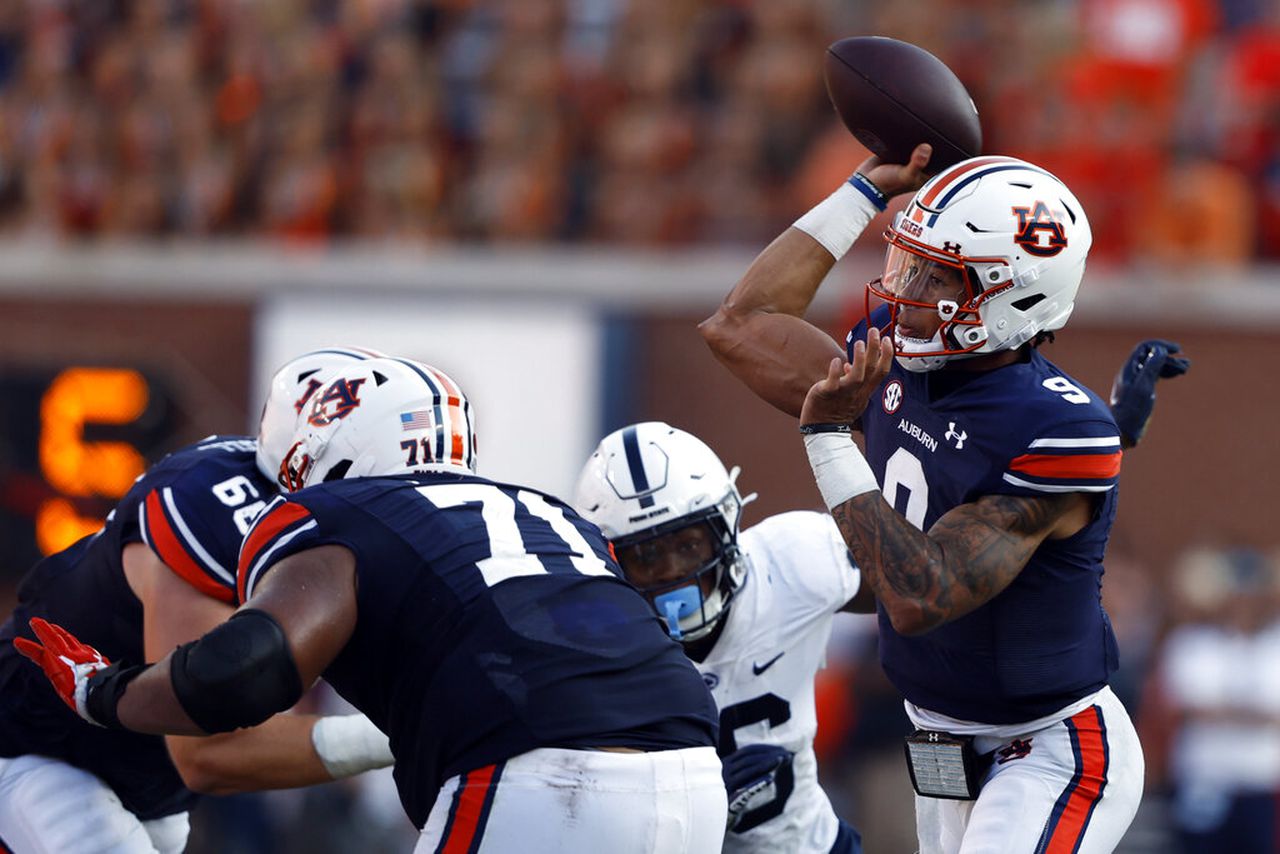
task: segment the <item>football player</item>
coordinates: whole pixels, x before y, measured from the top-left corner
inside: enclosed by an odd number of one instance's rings
[[[728,471],[714,452],[697,437],[658,421],[631,425],[604,437],[580,474],[574,500],[575,508],[606,535],[628,580],[642,592],[703,675],[720,711],[720,751],[729,799],[729,826],[723,849],[728,852],[847,854],[860,851],[860,835],[837,816],[818,783],[813,743],[817,727],[813,679],[824,663],[834,614],[841,610],[874,610],[870,596],[859,597],[859,576],[838,529],[828,514],[800,510],[770,517],[738,535],[741,510],[755,495],[742,498],[736,485],[738,467]]]
[[[817,483],[878,603],[881,661],[918,730],[905,745],[917,798],[917,831],[922,852],[1104,852],[1114,850],[1137,809],[1143,786],[1143,752],[1127,714],[1106,683],[1117,658],[1115,638],[1100,600],[1103,554],[1115,511],[1122,436],[1106,403],[1043,357],[1036,347],[1067,323],[1092,239],[1083,206],[1056,177],[1030,163],[998,155],[963,161],[924,183],[930,148],[922,144],[905,166],[867,160],[851,180],[799,220],[760,255],[702,330],[719,359],[767,401],[798,416]],[[890,228],[883,276],[868,285],[868,299],[884,302],[848,335],[846,352],[802,318],[819,285],[889,196],[920,188]],[[857,429],[865,435],[866,457],[850,437]]]
[[[275,478],[291,439],[297,411],[313,391],[317,373],[373,356],[372,351],[333,349],[305,354],[284,366],[273,379],[263,411],[259,438],[216,435],[169,455],[141,476],[97,533],[40,562],[22,581],[17,609],[0,630],[0,849],[21,852],[178,852],[186,846],[187,812],[198,792],[220,793],[320,783],[392,762],[386,737],[363,716],[279,715],[254,728],[206,740],[109,731],[90,724],[69,711],[49,684],[14,648],[34,644],[28,621],[43,618],[66,626],[113,658],[154,659],[222,622],[235,609],[235,565],[240,543],[255,517],[276,494]]]
[[[475,476],[474,411],[450,377],[422,363],[377,358],[332,373],[307,403],[284,470],[293,494],[276,498],[257,519],[241,549],[237,581],[244,605],[222,625],[150,666],[112,664],[53,624],[36,623],[45,647],[31,650],[70,707],[107,729],[203,735],[253,726],[289,705],[320,675],[390,736],[401,803],[421,833],[417,851],[568,852],[714,852],[721,848],[727,805],[715,745],[716,709],[701,678],[637,592],[623,578],[598,530],[552,496]]]

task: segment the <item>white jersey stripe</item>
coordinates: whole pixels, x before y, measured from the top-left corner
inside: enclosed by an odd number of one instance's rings
[[[247,599],[252,596],[253,588],[256,583],[256,579],[263,567],[270,562],[270,558],[274,553],[299,535],[318,526],[318,522],[313,518],[311,521],[277,540],[272,546],[261,554],[251,569],[245,585],[245,598]]]
[[[211,556],[194,535],[179,512],[174,501],[171,487],[163,487],[162,496],[166,507],[178,531],[186,542],[189,550],[199,557],[206,567],[211,570],[223,581],[233,586],[235,582],[235,576],[224,568]]]
[[[1109,437],[1085,438],[1053,438],[1037,439],[1031,442],[1029,448],[1091,448],[1118,447],[1121,439],[1117,436]]]
[[[1113,489],[1116,484],[1112,483],[1102,485],[1092,484],[1043,484],[1026,481],[1005,472],[1003,479],[1007,482],[1020,487],[1046,492],[1056,493],[1079,492],[1104,492]]]

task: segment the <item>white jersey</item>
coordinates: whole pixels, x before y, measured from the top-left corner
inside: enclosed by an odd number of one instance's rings
[[[747,577],[729,607],[720,637],[704,662],[696,664],[713,695],[720,713],[722,747],[728,739],[731,750],[754,742],[779,745],[796,754],[791,767],[793,786],[785,799],[786,768],[778,776],[779,800],[744,815],[737,830],[726,834],[725,852],[829,852],[836,839],[838,822],[830,802],[818,784],[813,742],[817,727],[814,690],[815,673],[823,667],[834,614],[857,593],[860,578],[833,519],[823,512],[795,511],[771,517],[740,534],[739,545],[748,562]]]

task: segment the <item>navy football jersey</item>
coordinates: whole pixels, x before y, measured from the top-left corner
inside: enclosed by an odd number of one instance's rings
[[[1032,349],[1029,359],[988,372],[908,372],[896,362],[862,416],[868,458],[887,502],[925,532],[948,510],[990,494],[1029,495],[1082,492],[1098,496],[1093,518],[1080,532],[1066,539],[1044,541],[1012,583],[983,607],[920,636],[906,637],[896,633],[882,607],[879,615],[881,660],[888,677],[911,703],[955,718],[991,724],[1018,723],[1047,715],[1104,686],[1117,665],[1116,641],[1100,599],[1104,551],[1114,516],[1121,454],[1119,433],[1106,403]],[[849,343],[865,337],[865,320],[850,334]]]
[[[101,530],[37,564],[20,583],[16,610],[0,629],[0,757],[39,754],[57,758],[95,774],[117,792],[126,808],[145,820],[187,810],[194,797],[183,785],[160,736],[106,730],[88,724],[63,704],[39,668],[20,655],[11,643],[15,636],[34,639],[28,620],[38,616],[60,625],[113,661],[144,662],[142,606],[126,582],[121,558],[125,545],[145,541],[172,570],[203,593],[228,603],[234,603],[236,562],[242,537],[276,489],[256,470],[254,440],[244,437],[212,437],[167,456],[139,478],[113,511]]]
[[[622,746],[655,750],[715,745],[717,712],[708,690],[678,643],[670,639],[648,603],[623,580],[600,532],[559,500],[537,492],[468,475],[439,473],[333,481],[278,498],[261,516],[243,544],[238,571],[242,597],[248,599],[270,566],[291,553],[325,544],[344,545],[357,558],[358,621],[352,638],[323,676],[344,697],[389,735],[401,799],[409,818],[421,828],[445,779],[541,747]]]

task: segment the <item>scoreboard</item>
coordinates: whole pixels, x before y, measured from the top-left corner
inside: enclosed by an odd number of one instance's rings
[[[163,379],[129,364],[101,364],[0,370],[0,476],[0,516],[4,539],[4,571],[19,573],[41,556],[58,551],[99,528],[108,512],[150,463],[174,447],[174,406]]]
[[[249,419],[249,365],[253,355],[251,304],[181,300],[146,301],[88,297],[0,297],[0,595],[42,556],[59,550],[96,529],[139,474],[167,453],[211,433],[243,433]]]

